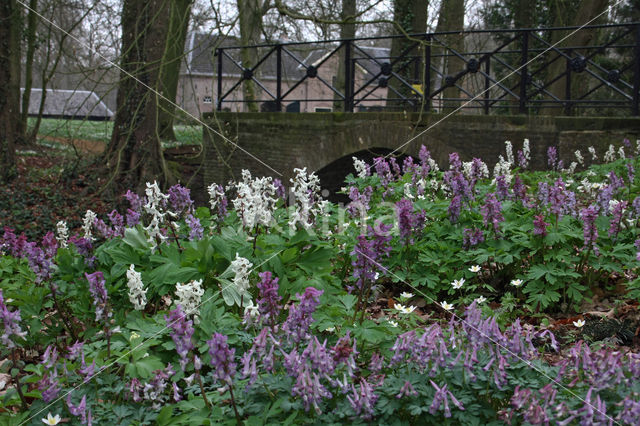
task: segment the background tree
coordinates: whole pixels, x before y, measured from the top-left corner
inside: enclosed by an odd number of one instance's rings
[[[170,14],[170,0],[124,0],[122,11],[122,51],[121,66],[122,70],[118,86],[117,107],[112,136],[107,150],[104,155],[104,160],[111,175],[108,184],[115,183],[138,190],[142,190],[146,182],[157,180],[162,185],[168,184],[171,179],[164,159],[158,131],[158,96],[152,91],[159,89],[159,77],[162,60],[165,52],[168,22]]]
[[[20,45],[22,22],[22,10],[15,0],[3,0],[0,4],[0,178],[5,182],[15,177],[15,145],[19,136],[20,112],[19,108],[20,86]]]
[[[241,46],[249,46],[259,44],[263,33],[263,18],[272,6],[270,0],[237,0],[237,5],[239,17],[239,22],[240,42]],[[252,80],[248,79],[243,82],[243,96],[248,110],[253,112],[258,111],[258,105],[255,101],[256,97],[256,87]],[[257,63],[259,53],[258,49],[241,49],[241,57],[243,68],[251,68]]]
[[[445,44],[454,51],[463,53],[465,49],[463,29],[464,30],[465,7],[464,0],[442,0],[440,10],[436,32],[462,31],[459,33],[441,36]],[[440,71],[444,79],[446,76],[453,77],[464,68],[464,61],[448,49],[437,49],[441,54]],[[443,112],[451,111],[460,105],[459,101],[453,100],[460,97],[460,90],[452,84],[442,92],[444,100],[442,104]],[[447,81],[443,81],[445,86]]]

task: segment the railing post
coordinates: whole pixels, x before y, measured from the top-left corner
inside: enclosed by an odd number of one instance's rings
[[[425,70],[423,94],[425,104],[428,110],[431,108],[431,99],[430,95],[431,89],[431,36],[427,34],[426,38],[425,53]]]
[[[490,62],[491,56],[487,56],[487,59],[485,65],[485,75],[486,73],[485,79],[484,102],[484,114],[487,115],[489,114],[490,104],[490,77],[489,79],[491,69]]]
[[[276,74],[277,79],[276,82],[276,97],[275,104],[277,113],[282,111],[282,47],[279,43],[276,47],[276,59],[277,57]]]
[[[528,73],[528,49],[529,35],[528,31],[523,31],[522,36],[522,45],[521,68],[520,72],[521,74],[520,84],[519,105],[519,113],[523,114],[527,114],[526,99],[527,95]]]
[[[351,67],[351,46],[352,40],[345,40],[344,43],[345,53],[345,57],[344,61],[345,65],[345,81],[344,94],[345,98],[344,103],[344,112],[353,112],[353,102],[351,98],[353,93],[352,89],[353,85]]]
[[[217,68],[217,104],[216,108],[218,112],[222,110],[222,98],[221,100],[222,92],[222,49],[218,48],[215,53],[218,59]]]
[[[566,60],[566,68],[565,91],[565,98],[564,113],[568,116],[572,115],[571,92],[571,78],[572,74],[571,65],[571,61],[572,51],[569,49],[568,54],[569,57]]]
[[[640,115],[640,48],[640,24],[635,25],[634,37],[635,41],[634,50],[634,73],[633,94],[632,115],[636,116]]]

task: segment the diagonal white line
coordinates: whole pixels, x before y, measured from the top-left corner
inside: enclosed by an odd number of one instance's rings
[[[41,19],[54,27],[60,31],[66,34],[80,45],[96,54],[110,65],[113,66],[144,87],[188,116],[225,141],[231,144],[279,176],[284,176],[279,172],[269,165],[230,139],[220,132],[214,129],[199,118],[189,112],[177,104],[175,100],[171,100],[129,72],[125,70],[120,66],[109,59],[96,50],[91,48],[88,44],[84,42],[77,37],[66,31],[58,25],[42,15],[21,0],[15,0],[20,4],[31,12],[35,14]]]
[[[182,317],[173,321],[146,339],[141,342],[135,347],[108,364],[102,366],[98,371],[86,378],[79,384],[74,387],[45,406],[27,419],[20,423],[20,425],[26,424],[32,419],[36,417],[53,405],[67,397],[70,394],[82,386],[86,384],[98,375],[115,364],[119,361],[129,356],[133,352],[141,347],[148,341],[163,333],[180,319],[184,318],[185,314]],[[261,263],[250,270],[250,273],[256,270],[282,252],[284,250],[280,250]],[[218,291],[210,297],[198,304],[196,308],[199,308],[206,303],[218,295]],[[232,284],[230,284],[220,290],[220,294]]]
[[[492,338],[481,330],[461,317],[457,316],[454,312],[444,309],[440,303],[424,293],[419,289],[398,276],[387,268],[378,262],[356,248],[355,252],[361,255],[383,270],[391,275],[399,281],[407,285],[422,296],[438,306],[446,313],[450,314],[453,318],[457,318],[460,322],[465,324],[502,349],[506,351],[516,358],[523,362],[529,367],[537,372],[570,394],[577,399],[588,405],[596,411],[617,424],[621,424],[607,414],[602,412],[592,404],[555,379],[551,377],[542,370],[538,368],[529,361],[523,358]]]

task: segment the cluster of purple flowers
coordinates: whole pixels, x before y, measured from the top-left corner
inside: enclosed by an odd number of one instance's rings
[[[209,353],[211,357],[211,364],[214,370],[214,377],[220,382],[225,384],[225,386],[231,386],[236,372],[236,365],[234,361],[235,349],[228,348],[227,337],[219,333],[214,333],[211,340],[207,341],[209,348]]]
[[[368,237],[364,235],[357,236],[357,243],[351,255],[356,257],[352,263],[354,270],[353,275],[356,280],[355,288],[360,292],[366,292],[366,288],[375,281],[376,273],[383,272],[379,263],[383,257],[388,256],[391,250],[389,243],[391,240],[391,235],[389,235],[390,225],[379,224],[379,229],[376,230],[370,226],[368,228]],[[354,287],[346,287],[350,292],[354,290]]]
[[[595,255],[599,257],[599,250],[596,244],[598,237],[598,232],[596,224],[596,220],[598,216],[598,209],[594,206],[589,206],[581,211],[580,215],[583,222],[583,229],[584,245],[583,250],[586,249],[593,250]]]
[[[186,319],[186,315],[184,314],[180,305],[179,304],[176,309],[170,311],[169,315],[164,317],[168,328],[170,328],[172,339],[176,347],[176,351],[180,357],[180,364],[182,369],[185,370],[189,360],[189,354],[194,349],[194,345],[192,341],[192,337],[194,333],[193,322]]]
[[[412,236],[423,228],[425,223],[425,214],[423,210],[415,214],[413,203],[407,199],[402,199],[396,203],[396,214],[401,238],[405,245],[409,244],[413,242]]]
[[[128,391],[134,402],[139,402],[146,401],[152,403],[153,409],[160,409],[169,399],[173,399],[174,402],[178,402],[182,399],[179,388],[175,382],[170,382],[170,378],[176,373],[169,362],[166,368],[153,371],[154,376],[149,381],[145,383],[140,382],[137,378],[131,380]],[[170,397],[167,392],[172,393]]]
[[[281,309],[280,302],[282,299],[278,292],[278,277],[272,277],[271,271],[266,271],[259,274],[260,281],[257,285],[259,292],[258,306],[261,317],[260,319],[263,324],[268,324],[274,327],[280,314]]]
[[[91,274],[85,273],[85,276],[89,283],[89,291],[93,298],[93,304],[95,308],[96,317],[96,321],[105,321],[112,316],[108,308],[108,296],[105,284],[106,282],[103,274],[101,271],[97,271]]]
[[[351,201],[348,206],[348,210],[352,217],[359,218],[365,218],[370,207],[369,204],[373,190],[372,186],[367,186],[361,193],[356,186],[351,186],[349,189],[349,197]]]
[[[501,203],[497,199],[494,193],[487,193],[485,197],[485,202],[481,208],[481,214],[482,212],[484,226],[488,226],[491,225],[494,232],[496,236],[500,234],[500,229],[499,225],[505,220],[501,212]]]
[[[52,232],[48,232],[42,239],[41,247],[35,242],[29,242],[24,234],[16,236],[13,230],[8,227],[4,227],[4,233],[0,241],[0,252],[6,252],[17,258],[26,258],[32,270],[36,275],[35,283],[39,284],[45,282],[50,278],[53,265],[53,259],[57,253],[58,243]]]

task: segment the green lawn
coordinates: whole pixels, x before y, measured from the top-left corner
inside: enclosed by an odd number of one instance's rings
[[[67,120],[61,119],[43,119],[40,126],[39,135],[41,138],[50,137],[70,139],[77,139],[108,142],[110,138],[113,126],[113,121],[107,121]],[[202,141],[202,130],[201,126],[195,125],[175,125],[174,128],[178,142],[163,142],[163,147],[169,147],[179,145],[199,145]],[[32,128],[35,123],[35,118],[29,118],[29,127]]]

